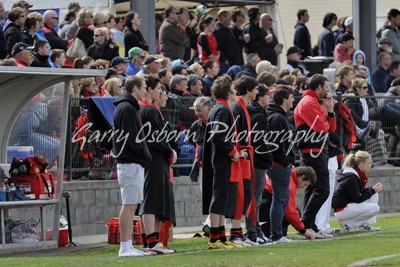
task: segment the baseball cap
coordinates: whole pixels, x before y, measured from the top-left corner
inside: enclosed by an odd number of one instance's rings
[[[293,46],[291,47],[287,50],[287,56],[295,53],[301,53],[304,51],[294,46]]]
[[[381,38],[378,43],[378,44],[382,45],[383,44],[387,44],[392,45],[392,41],[390,39],[386,38]]]
[[[124,59],[120,57],[115,57],[111,60],[110,67],[113,67],[121,63],[127,64],[126,63],[125,59]]]
[[[349,26],[349,25],[353,24],[353,17],[350,17],[346,18],[346,19],[344,23],[345,26]]]
[[[33,50],[34,48],[34,46],[29,46],[28,44],[21,42],[17,42],[19,43],[16,43],[13,47],[11,51],[11,56],[14,56],[21,52],[25,50]]]
[[[13,7],[16,6],[27,8],[29,9],[30,8],[34,6],[30,4],[26,1],[19,1],[15,3],[14,3]]]
[[[128,52],[128,57],[125,59],[130,59],[135,56],[140,55],[143,51],[144,50],[138,47],[135,47],[131,48]]]
[[[196,7],[195,13],[198,14],[207,14],[209,12],[208,8],[204,5],[200,5]]]

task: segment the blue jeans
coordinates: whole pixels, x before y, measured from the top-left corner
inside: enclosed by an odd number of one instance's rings
[[[261,204],[262,199],[262,195],[264,188],[266,180],[265,170],[263,169],[255,169],[255,191],[254,193],[256,205],[256,226],[255,224],[254,226],[250,215],[246,220],[245,220],[247,232],[247,233],[250,239],[255,238],[260,234],[261,234],[261,227],[259,223],[259,212]]]
[[[267,170],[268,175],[271,181],[273,195],[270,213],[271,229],[271,233],[270,240],[274,241],[278,240],[283,236],[282,227],[282,223],[284,218],[285,210],[289,200],[290,195],[289,188],[290,179],[291,173],[291,168],[289,167],[274,166]]]

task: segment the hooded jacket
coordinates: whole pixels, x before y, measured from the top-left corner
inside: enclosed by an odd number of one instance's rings
[[[285,167],[294,162],[294,159],[289,151],[290,143],[287,137],[287,133],[289,130],[289,125],[288,121],[287,114],[279,105],[272,104],[267,107],[267,118],[269,126],[269,131],[272,135],[271,141],[275,140],[272,154],[273,156],[273,161]]]
[[[23,37],[21,29],[21,27],[13,22],[9,21],[10,22],[6,24],[4,28],[4,32],[6,41],[6,45],[7,55],[10,56],[11,56],[11,52],[14,45],[19,42],[23,42]]]
[[[138,101],[133,96],[128,93],[124,92],[112,103],[117,107],[114,114],[114,125],[113,132],[114,130],[113,143],[113,153],[117,163],[135,163],[139,164],[143,167],[146,167],[152,160],[151,156],[142,132],[141,131],[142,125],[139,112],[140,108]],[[126,140],[122,137],[127,137]],[[139,139],[139,142],[136,140]]]
[[[256,102],[252,101],[247,105],[247,109],[250,116],[251,121],[252,133],[251,143],[254,149],[254,164],[256,169],[269,169],[272,165],[272,153],[270,152],[272,149],[264,139],[267,134],[269,130],[266,111],[263,107]]]
[[[342,173],[338,173],[338,180],[337,178],[338,183],[337,187],[333,195],[332,204],[332,208],[337,209],[343,208],[347,206],[347,204],[352,203],[361,203],[370,198],[374,193],[375,195],[375,190],[371,187],[367,187],[361,191],[362,184],[356,171],[352,168],[345,168]]]
[[[357,55],[361,54],[363,57],[363,63],[361,63],[365,66],[363,67],[367,70],[368,78],[368,82],[370,85],[371,81],[371,75],[370,70],[366,65],[366,59],[367,61],[365,53],[361,50],[358,50],[354,53],[353,58],[353,65],[357,65],[357,60],[356,62]]]

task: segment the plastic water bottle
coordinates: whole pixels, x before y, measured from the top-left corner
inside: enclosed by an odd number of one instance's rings
[[[7,201],[6,187],[4,184],[0,186],[0,201],[2,202]]]
[[[16,191],[17,190],[14,184],[15,183],[11,183],[10,190],[10,192]]]

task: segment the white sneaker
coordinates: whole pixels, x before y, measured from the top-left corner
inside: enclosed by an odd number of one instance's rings
[[[340,233],[340,229],[336,228],[324,228],[326,229],[321,229],[320,232],[323,233],[327,234],[334,235],[338,233]]]
[[[359,229],[361,231],[379,231],[382,229],[379,227],[374,227],[369,224],[364,224],[360,226]]]
[[[251,241],[249,238],[244,238],[243,237],[242,242],[250,245],[251,246],[258,246],[259,244],[259,243]]]
[[[240,239],[242,238],[236,237],[232,239],[230,239],[230,243],[231,242],[235,244],[240,245],[243,247],[249,247],[253,246],[249,244],[242,241],[244,240]]]
[[[175,250],[170,249],[166,248],[161,242],[159,243],[157,243],[154,247],[150,248],[149,247],[149,251],[153,251],[157,253],[158,254],[174,254],[175,252]]]
[[[119,252],[118,257],[140,257],[145,255],[143,254],[141,253],[143,252],[137,252],[137,250],[130,250],[132,249],[126,250],[121,250],[120,248]]]
[[[358,231],[356,230],[358,229],[354,227],[350,227],[350,226],[346,224],[342,224],[342,226],[345,231],[345,232],[350,233]]]
[[[281,244],[290,243],[294,241],[292,240],[291,240],[283,236],[282,238],[281,236],[281,238],[277,240],[272,242],[274,244]]]

